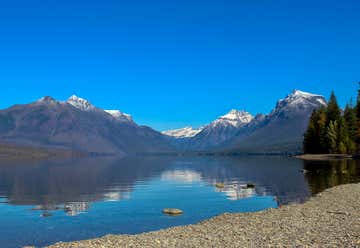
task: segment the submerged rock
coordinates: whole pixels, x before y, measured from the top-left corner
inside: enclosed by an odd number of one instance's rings
[[[215,186],[217,188],[223,188],[226,186],[222,183],[216,183]]]
[[[48,211],[44,212],[41,214],[41,217],[51,217],[52,215],[52,213],[50,212],[46,212]]]
[[[172,215],[180,215],[184,212],[180,209],[172,208],[166,208],[161,211],[165,214]]]
[[[305,169],[301,169],[300,171],[302,174],[306,174],[310,172],[309,171]]]
[[[247,183],[246,187],[249,188],[255,188],[255,184],[251,183]]]

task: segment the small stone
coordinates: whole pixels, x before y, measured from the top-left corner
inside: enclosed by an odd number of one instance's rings
[[[52,213],[50,212],[43,212],[41,215],[41,217],[48,217],[52,216]]]
[[[223,188],[226,186],[222,183],[216,183],[215,186],[217,188]]]
[[[166,208],[161,211],[165,214],[172,215],[180,215],[184,212],[180,209],[174,208]]]
[[[247,183],[246,187],[249,188],[255,188],[255,184],[251,183]]]

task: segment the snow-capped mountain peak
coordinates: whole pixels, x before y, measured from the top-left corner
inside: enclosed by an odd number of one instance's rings
[[[131,116],[131,115],[124,113],[118,110],[106,110],[104,111],[111,115],[114,119],[120,121],[133,122],[133,120]]]
[[[88,100],[81,98],[75,95],[70,96],[66,102],[79,109],[83,111],[91,111],[96,110],[96,107],[91,104]]]
[[[200,131],[201,133],[202,128],[198,128],[198,129],[190,127],[185,127],[183,128],[172,130],[165,131],[161,132],[165,135],[170,136],[177,138],[188,138],[193,137],[199,133]]]
[[[326,105],[326,101],[323,96],[306,92],[298,90],[295,89],[287,98],[290,100],[295,100],[301,98],[306,99],[310,99],[317,98],[321,104]]]
[[[222,116],[221,116],[210,124],[210,125],[214,126],[221,125],[230,125],[235,127],[239,127],[244,125],[252,121],[254,117],[248,112],[243,110],[240,111],[235,109],[232,109],[226,114]]]
[[[325,106],[327,105],[326,100],[323,96],[306,92],[298,90],[294,90],[293,92],[288,95],[283,99],[280,99],[277,103],[276,107],[272,112],[270,115],[273,114],[286,110],[295,109],[300,109],[309,108],[314,109],[319,107],[320,106]]]

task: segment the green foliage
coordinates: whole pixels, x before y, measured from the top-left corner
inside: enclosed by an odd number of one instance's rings
[[[311,116],[308,128],[304,136],[304,152],[307,153],[323,153],[325,149],[326,145],[325,135],[324,135],[326,131],[326,112],[324,108],[320,108],[319,110],[313,112]]]
[[[358,155],[360,152],[360,81],[359,83],[359,87],[357,99],[357,104],[355,108],[356,109],[357,125],[357,131],[356,135],[354,139],[356,144],[356,148]]]
[[[351,102],[345,108],[343,116],[341,115],[341,111],[337,102],[335,94],[332,91],[327,107],[316,110],[312,113],[307,130],[304,136],[303,148],[305,153],[331,153],[352,154],[356,152],[357,147],[359,151],[360,135],[360,112],[360,90],[359,93],[359,99],[356,107],[354,108]]]
[[[339,134],[338,133],[339,126],[337,121],[336,120],[334,121],[330,121],[328,128],[327,126],[326,138],[327,136],[328,145],[328,149],[330,153],[337,153],[338,151],[338,145],[337,143]]]
[[[358,129],[357,116],[356,112],[356,108],[352,107],[352,103],[348,104],[347,104],[344,111],[344,117],[348,134],[351,139],[351,140],[355,142],[356,140]]]
[[[341,116],[341,112],[335,95],[334,92],[332,92],[329,100],[328,103],[326,114],[327,118],[327,125],[329,125],[331,121],[339,121]]]

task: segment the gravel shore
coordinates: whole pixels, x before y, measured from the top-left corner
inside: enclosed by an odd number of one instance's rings
[[[346,154],[304,154],[300,155],[297,155],[293,157],[305,160],[319,161],[340,160],[348,159],[352,159],[354,156]]]
[[[108,235],[101,238],[67,243],[58,243],[50,247],[56,248],[71,247],[194,247],[313,247],[360,247],[360,184],[348,184],[329,189],[319,194],[303,204],[295,204],[282,207],[278,209],[270,209],[265,211],[253,213],[239,213],[231,214],[227,213],[193,225],[175,227],[163,230],[135,235]]]

